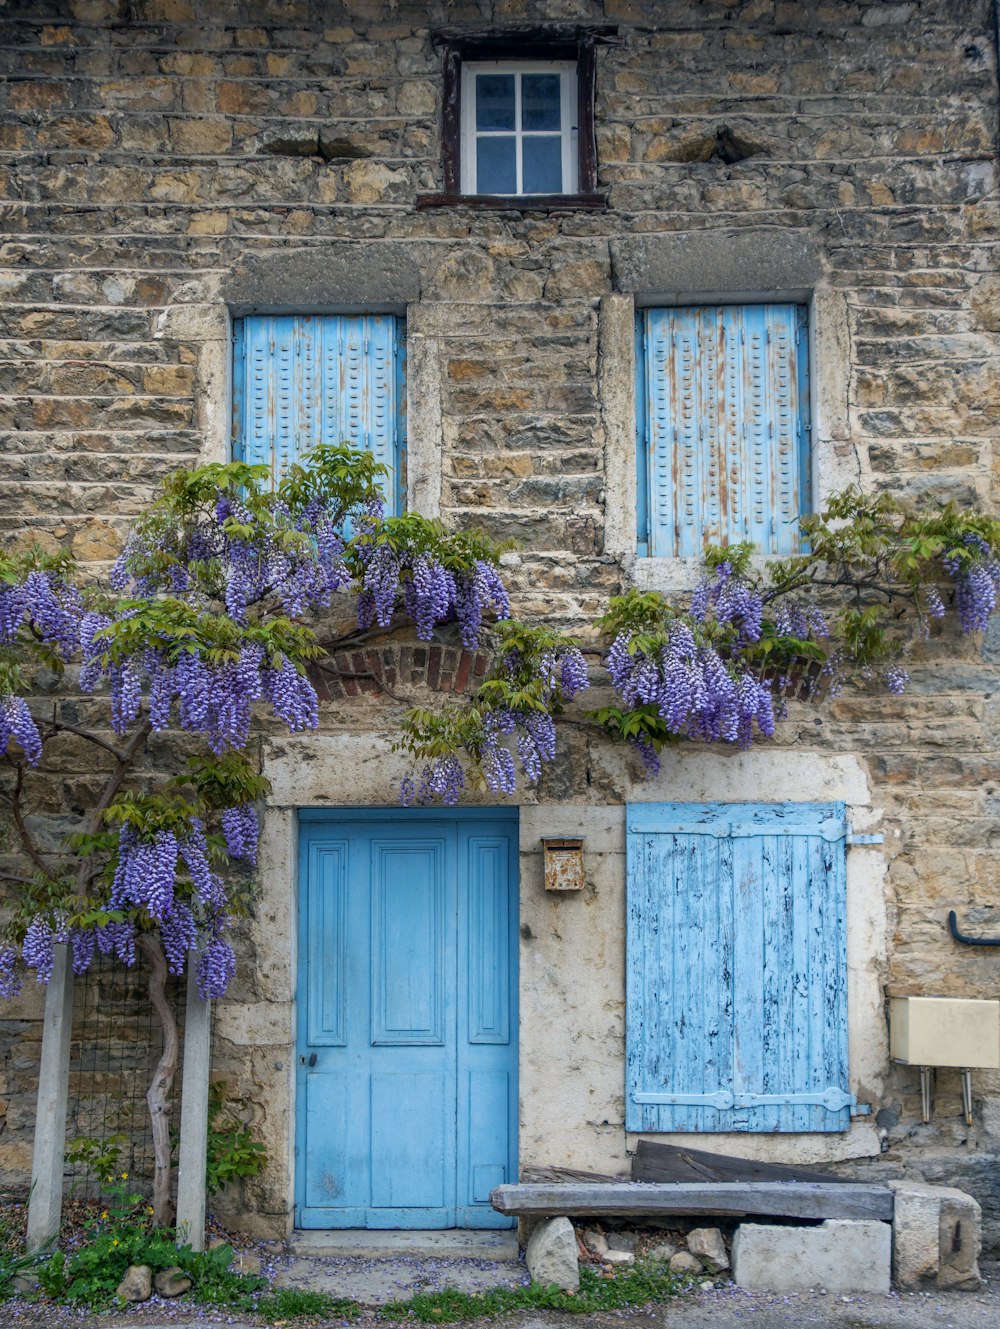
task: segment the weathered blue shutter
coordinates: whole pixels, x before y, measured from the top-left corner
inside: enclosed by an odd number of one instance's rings
[[[389,511],[400,511],[401,455],[404,430],[403,343],[401,320],[388,315],[264,316],[240,318],[235,324],[233,450],[236,458],[269,466],[275,479],[315,444],[347,442],[371,452],[389,469],[385,489]]]
[[[651,1132],[711,1132],[846,1131],[854,1099],[848,1090],[846,956],[845,810],[842,804],[632,804],[627,811],[628,882],[626,1048],[626,1128]]]
[[[808,336],[805,307],[786,304],[651,309],[643,311],[639,321],[641,373],[636,378],[640,461],[639,552],[661,557],[701,555],[706,544],[752,540],[767,554],[793,553],[798,546],[798,519],[809,506]]]

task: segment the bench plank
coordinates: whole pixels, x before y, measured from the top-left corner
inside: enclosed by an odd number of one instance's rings
[[[748,1182],[676,1184],[625,1183],[603,1184],[572,1183],[560,1184],[506,1184],[498,1187],[489,1195],[492,1208],[505,1215],[615,1216],[702,1215],[743,1217],[751,1215],[814,1219],[863,1219],[892,1221],[895,1197],[889,1189],[879,1185],[845,1183]]]

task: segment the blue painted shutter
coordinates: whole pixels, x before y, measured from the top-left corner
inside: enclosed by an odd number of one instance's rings
[[[806,308],[787,304],[650,309],[639,320],[641,374],[637,376],[637,415],[640,461],[639,500],[649,507],[639,515],[639,552],[661,557],[702,555],[705,545],[753,541],[767,554],[789,554],[798,548],[797,521],[809,504],[808,338]]]
[[[251,316],[235,322],[233,451],[236,458],[269,466],[276,479],[315,444],[348,442],[372,452],[390,471],[384,482],[389,512],[400,512],[401,460],[405,406],[402,321],[389,315]]]
[[[632,804],[627,811],[628,884],[626,1050],[626,1128],[651,1132],[715,1132],[844,1131],[850,1122],[847,1049],[845,812],[843,804]]]

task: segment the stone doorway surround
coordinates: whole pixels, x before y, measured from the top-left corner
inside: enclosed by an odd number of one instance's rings
[[[878,825],[865,767],[856,757],[766,747],[738,755],[686,750],[672,756],[657,779],[639,780],[628,753],[600,742],[566,752],[566,780],[607,796],[605,802],[522,802],[520,809],[521,933],[520,970],[520,1157],[522,1166],[560,1165],[609,1174],[625,1170],[637,1137],[627,1136],[622,1125],[624,1073],[625,802],[637,801],[774,799],[844,801],[852,828],[865,833]],[[369,731],[267,739],[263,764],[273,786],[264,817],[259,866],[261,893],[249,931],[257,966],[253,1000],[221,1000],[216,1010],[216,1068],[233,1071],[234,1090],[254,1103],[257,1129],[269,1143],[269,1167],[253,1188],[253,1210],[226,1216],[257,1235],[289,1236],[293,1226],[296,931],[297,808],[394,807],[408,760],[391,750],[391,733]],[[850,848],[847,863],[849,1083],[861,1102],[878,1104],[889,1065],[883,995],[888,939],[884,854],[877,844]],[[807,1163],[879,1156],[880,1142],[874,1117],[862,1117],[844,1134],[790,1136],[714,1135],[699,1145],[746,1157]],[[584,836],[587,888],[568,899],[554,898],[543,889],[542,836]],[[689,1136],[662,1138],[691,1145]]]

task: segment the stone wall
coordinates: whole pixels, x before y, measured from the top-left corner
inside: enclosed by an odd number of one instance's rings
[[[629,581],[630,325],[633,298],[699,293],[715,298],[790,289],[813,296],[821,489],[849,479],[899,492],[995,504],[1000,416],[996,57],[989,0],[725,0],[431,0],[9,0],[0,10],[0,538],[68,547],[97,567],[109,560],[158,479],[174,466],[226,455],[229,308],[276,300],[267,275],[278,270],[305,307],[406,306],[409,361],[410,493],[452,525],[479,525],[521,547],[506,563],[518,610],[581,625]],[[918,649],[906,697],[845,696],[825,709],[797,707],[767,756],[777,785],[794,763],[859,762],[868,783],[869,817],[884,833],[885,960],[873,938],[866,990],[996,996],[997,953],[955,947],[944,927],[951,906],[973,927],[1000,932],[996,683],[1000,636],[961,642],[936,630]],[[440,23],[478,28],[523,21],[618,23],[622,43],[598,49],[596,119],[602,212],[417,208],[417,194],[440,192],[440,60],[428,32]],[[999,1224],[1000,1076],[979,1075],[976,1124],[963,1125],[956,1081],[942,1076],[934,1123],[921,1126],[916,1073],[889,1069],[882,1052],[876,1122],[888,1150],[876,1165],[971,1186]],[[256,1120],[288,1142],[288,1065],[262,1034],[248,1056],[241,1011],[291,997],[274,975],[266,933],[253,929],[230,1012],[220,1011],[219,1061]],[[29,992],[6,1015],[0,1086],[0,1176],[24,1181],[41,1003]],[[574,731],[542,797],[550,802],[612,808],[638,788],[638,771],[601,778],[607,749]],[[575,1081],[585,1103],[587,1077],[620,1056],[621,998],[610,981],[601,1011],[588,1004],[568,1038],[588,1044]],[[96,780],[90,755],[67,739],[38,783],[53,836],[61,798],[84,807]],[[524,1161],[564,1162],[532,1059],[543,1064],[525,1018]],[[621,948],[620,882],[597,847],[588,866],[595,892],[583,952]],[[612,1073],[576,1151],[594,1164],[625,1160],[620,1093]],[[330,698],[323,715],[330,739],[352,727],[382,743],[400,712],[370,696]],[[541,948],[557,955],[558,921],[533,904],[532,862],[526,862],[525,907]],[[288,1212],[280,1169],[248,1201],[283,1225]],[[390,798],[360,760],[358,789]],[[640,575],[684,580],[690,570],[658,568]],[[879,1143],[869,1129],[852,1152],[871,1155]],[[544,1015],[545,979],[525,1007]],[[280,808],[308,800],[291,788]]]

